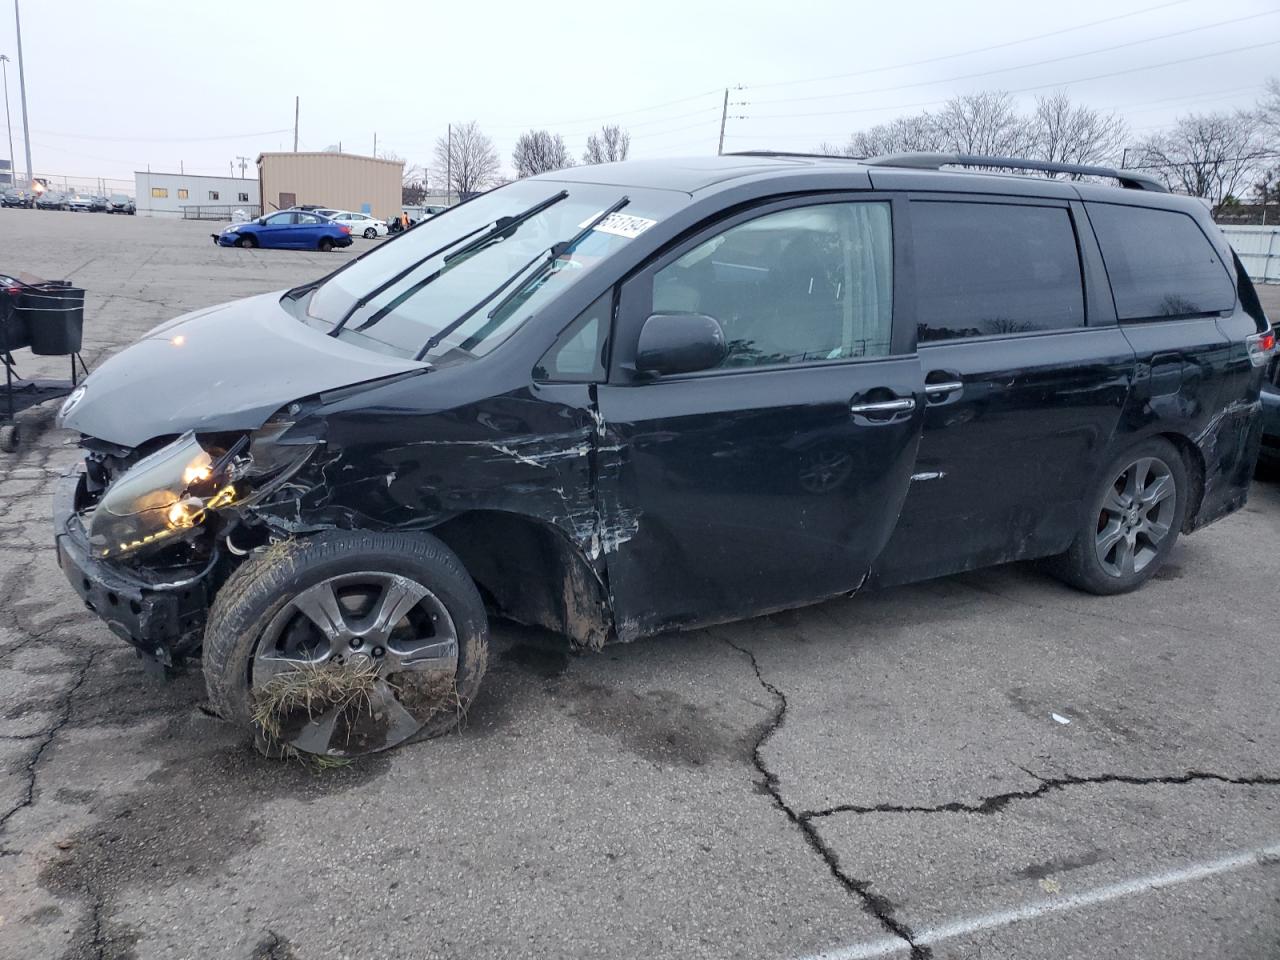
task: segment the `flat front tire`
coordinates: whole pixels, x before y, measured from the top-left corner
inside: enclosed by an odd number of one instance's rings
[[[431,535],[330,531],[309,538],[287,541],[257,552],[230,577],[217,596],[205,631],[203,669],[211,707],[223,718],[253,731],[258,748],[273,755],[296,753],[346,757],[382,751],[409,740],[441,735],[462,720],[480,685],[488,660],[488,625],[483,603],[473,582],[452,550]]]
[[[1173,549],[1186,516],[1189,491],[1187,469],[1181,454],[1169,441],[1154,437],[1111,459],[1087,500],[1084,520],[1069,550],[1050,561],[1049,569],[1062,580],[1086,592],[1102,595],[1118,594],[1136,589],[1159,571]]]
[[[241,248],[248,249],[256,247],[256,242],[252,236],[244,235],[237,240],[236,245]]]

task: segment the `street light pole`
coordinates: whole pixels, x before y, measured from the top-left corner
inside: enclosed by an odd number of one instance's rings
[[[26,163],[27,183],[28,189],[32,188],[34,181],[31,152],[25,83],[24,61],[22,52],[19,5],[19,0],[14,0],[15,8],[15,20],[22,115]]]
[[[9,99],[7,87],[7,65],[10,59],[6,54],[0,54],[0,70],[3,74],[3,88],[5,104],[6,123],[8,134],[11,186],[17,187],[16,157],[14,153],[11,120],[9,105]]]

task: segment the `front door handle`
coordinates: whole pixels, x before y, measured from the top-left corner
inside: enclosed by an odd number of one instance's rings
[[[897,399],[850,404],[850,413],[864,415],[891,414],[909,412],[915,409],[915,400],[911,398],[897,398]]]

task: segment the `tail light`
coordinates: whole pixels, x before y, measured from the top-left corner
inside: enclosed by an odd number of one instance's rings
[[[1246,340],[1247,351],[1251,362],[1253,366],[1264,366],[1275,353],[1276,345],[1276,336],[1273,327],[1263,332],[1249,336]]]
[[[350,234],[350,227],[343,225],[339,225],[339,229],[345,234]]]

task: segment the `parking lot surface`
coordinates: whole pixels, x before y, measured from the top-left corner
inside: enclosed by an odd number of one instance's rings
[[[980,572],[577,656],[551,635],[497,623],[493,667],[461,733],[322,772],[259,758],[242,734],[203,713],[200,673],[160,682],[73,595],[55,564],[49,520],[51,480],[77,460],[73,439],[52,427],[53,408],[24,416],[25,446],[0,464],[0,958],[111,958],[624,957],[837,957],[1268,958],[1280,955],[1280,673],[1274,586],[1280,579],[1280,484],[1256,483],[1246,510],[1184,540],[1157,579],[1135,594],[1105,599],[1078,594],[1023,564]],[[88,290],[85,359],[91,366],[174,314],[314,278],[368,247],[328,254],[215,248],[208,224],[5,209],[1,269],[72,278]],[[21,354],[22,373],[58,374],[64,361]]]

